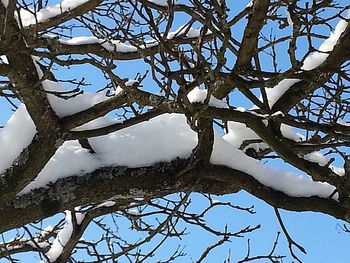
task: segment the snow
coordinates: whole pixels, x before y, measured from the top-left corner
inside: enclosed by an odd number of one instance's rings
[[[287,21],[290,27],[293,29],[293,26],[294,24],[291,18],[290,12],[289,12],[287,7],[286,6],[285,11],[287,17]]]
[[[0,130],[0,154],[1,158],[0,167],[0,174],[4,172],[15,160],[19,156],[23,149],[27,147],[31,142],[36,132],[35,125],[31,119],[24,105],[20,104],[19,108],[11,117],[8,121],[5,128]],[[48,94],[48,98],[49,102],[56,114],[60,117],[65,117],[89,108],[94,105],[110,98],[103,93],[84,93],[69,99],[68,100],[60,98],[52,94]],[[74,129],[75,130],[83,130],[93,128],[98,128],[117,123],[121,121],[105,117],[101,117]],[[48,91],[63,92],[65,90],[61,84],[48,80],[44,80],[42,84],[45,90]],[[132,85],[135,82],[131,80],[126,83]],[[116,90],[115,95],[120,93],[122,89]],[[42,73],[43,72],[39,71],[39,78]]]
[[[59,41],[63,44],[72,45],[79,45],[94,44],[104,42],[102,39],[98,39],[97,37],[93,36],[77,36],[79,37],[74,37],[68,40],[61,40]]]
[[[63,249],[69,240],[72,234],[73,230],[72,217],[72,213],[69,211],[64,212],[66,213],[65,223],[63,227],[58,233],[52,245],[46,255],[50,261],[51,262],[52,262],[56,261],[63,251]]]
[[[186,32],[186,36],[187,38],[191,38],[198,37],[200,34],[200,29],[189,28],[187,25],[182,25],[176,31],[168,33],[168,38],[171,39],[176,37],[183,36]]]
[[[42,187],[63,177],[88,173],[105,166],[120,166],[137,167],[148,166],[158,162],[172,161],[176,158],[188,158],[197,142],[197,135],[189,128],[184,115],[178,114],[164,114],[146,122],[103,136],[88,139],[96,154],[90,154],[88,150],[82,148],[77,141],[67,141],[60,147],[35,180],[22,190],[21,194],[26,193],[35,188]],[[238,149],[244,139],[260,139],[257,135],[243,124],[229,122],[229,128],[230,132],[222,138],[216,135],[211,161],[215,164],[222,164],[248,173],[265,185],[294,196],[306,196],[315,194],[325,196],[333,191],[333,187],[327,184],[312,182],[304,179],[300,176],[285,172],[275,171],[265,166],[258,161],[247,156]],[[24,148],[28,146],[36,132],[34,126],[24,105],[20,105],[18,109],[13,115],[0,133],[0,152],[3,157],[0,172],[8,168]],[[60,99],[52,95],[48,95],[50,103],[56,112],[61,116],[74,113],[86,108],[104,99],[104,95],[98,94],[83,94],[68,100]],[[117,122],[105,116],[79,127],[79,129],[91,129],[108,125]],[[198,89],[189,94],[191,102],[203,102],[207,95],[207,91]],[[292,131],[291,127],[285,126],[282,131],[286,137],[299,141],[304,139]],[[49,80],[45,89],[55,90],[63,88],[56,83]],[[268,147],[263,142],[250,147],[261,149]],[[311,160],[322,158],[315,153],[305,157]],[[219,106],[224,106],[220,100]],[[131,81],[130,85],[135,82]]]
[[[284,113],[282,111],[278,111],[274,113],[270,116],[275,117],[280,116],[284,116]]]
[[[45,239],[48,235],[54,231],[53,227],[49,225],[49,226],[44,229],[38,234],[32,237],[34,239],[16,238],[12,239],[6,242],[8,243],[0,243],[0,252],[12,250],[19,249],[25,246],[26,245],[32,246],[34,248],[48,249],[50,246],[49,241],[48,243]],[[13,241],[15,243],[10,243]]]
[[[47,225],[49,226],[45,227],[46,228],[42,230],[40,235],[43,236],[45,236],[54,231],[54,229],[52,225]]]
[[[321,166],[323,166],[327,165],[330,160],[329,158],[325,157],[322,153],[315,151],[316,152],[312,152],[303,156],[303,158],[309,161],[317,163]]]
[[[136,215],[136,216],[141,214],[139,210],[135,208],[131,208],[133,209],[129,209],[128,212],[128,213],[132,215]]]
[[[210,160],[212,164],[224,165],[251,175],[257,180],[264,185],[283,192],[291,196],[309,196],[316,195],[322,197],[327,197],[334,191],[335,187],[323,182],[315,182],[310,179],[307,179],[300,175],[297,175],[293,173],[279,170],[274,170],[266,166],[257,160],[246,156],[244,153],[236,149],[222,139],[217,134],[215,137],[213,152]]]
[[[139,83],[139,81],[130,79],[124,83],[125,85],[130,87],[137,83]],[[121,92],[122,89],[118,86],[117,91],[115,92]],[[119,91],[118,90],[119,87]]]
[[[77,224],[80,225],[83,221],[85,217],[85,214],[87,213],[83,212],[76,212],[75,215]]]
[[[194,89],[190,91],[187,95],[188,100],[192,103],[204,103],[208,95],[208,91],[206,90],[202,90],[198,87],[195,87]],[[228,108],[228,105],[223,101],[216,98],[212,95],[211,94],[210,99],[208,104],[211,106],[219,108]]]
[[[89,108],[96,104],[100,103],[109,98],[105,93],[101,92],[99,93],[84,93],[68,99],[61,98],[53,94],[48,93],[48,99],[51,106],[55,112],[57,116],[62,117],[68,116]],[[42,83],[44,90],[51,92],[64,92],[66,91],[60,83],[49,80],[44,80]],[[65,94],[62,96],[68,96],[71,94]]]
[[[111,40],[99,38],[95,36],[79,36],[68,39],[69,40],[59,39],[60,43],[68,45],[82,45],[95,44],[99,44],[108,51],[113,52],[129,53],[138,51],[137,47],[130,44],[124,43],[119,40]],[[194,38],[200,36],[200,29],[189,28],[188,26],[184,25],[179,27],[176,31],[168,33],[167,38],[170,39],[182,36],[186,33],[185,38]],[[138,47],[144,49],[153,47],[158,45],[158,41],[154,39],[148,40],[143,44]],[[46,35],[46,37],[51,37],[50,35]],[[211,32],[207,32],[208,35]]]
[[[31,142],[36,132],[35,126],[27,111],[25,106],[22,103],[8,121],[5,128],[0,130],[0,154],[1,158],[0,165],[0,174],[4,172],[15,160],[20,154],[24,148],[28,146]]]
[[[298,133],[296,133],[293,129],[293,127],[285,124],[281,124],[280,130],[281,130],[282,135],[286,138],[287,138],[296,142],[304,141],[306,138],[302,135]]]
[[[5,55],[1,55],[0,58],[1,62],[4,64],[9,64],[7,57]]]
[[[19,249],[25,246],[26,245],[32,246],[34,248],[40,247],[40,248],[44,249],[49,247],[50,245],[48,242],[44,241],[40,241],[38,237],[34,237],[34,240],[27,240],[23,238],[19,238],[19,239],[16,238],[9,241],[8,240],[8,244],[5,245],[5,243],[0,243],[0,253],[5,251],[9,251]],[[11,244],[12,241],[14,241],[14,245],[13,243]]]
[[[1,0],[1,2],[4,6],[6,9],[8,6],[8,0]]]
[[[167,0],[148,0],[148,2],[154,3],[154,4],[162,6],[168,6]]]
[[[137,52],[137,48],[131,45],[126,44],[121,42],[118,40],[111,40],[110,42],[106,42],[106,40],[102,45],[105,49],[109,51],[122,52]],[[148,47],[147,45],[146,47]]]
[[[44,242],[37,241],[39,240],[36,238],[33,240],[36,242],[34,242],[30,240],[27,242],[26,243],[34,248],[37,248],[38,246],[43,249],[49,247],[49,243],[44,241]]]
[[[228,123],[228,133],[223,136],[223,139],[227,141],[236,148],[239,148],[243,142],[243,141],[248,140],[257,140],[261,139],[257,134],[245,125],[246,124],[230,121]],[[284,137],[294,141],[299,142],[305,140],[304,136],[300,134],[295,132],[291,126],[283,124],[280,125],[281,132]],[[257,151],[266,149],[269,147],[264,143],[251,143],[248,148],[253,148]],[[249,112],[257,116],[264,118],[268,117],[268,116],[256,114],[254,111],[248,111],[245,109],[240,107],[235,109],[242,112]],[[276,112],[270,116],[276,116],[281,114],[281,112]]]
[[[100,167],[109,166],[120,166],[137,167],[148,166],[158,162],[164,162],[180,158],[188,158],[197,142],[197,135],[189,128],[185,116],[180,114],[164,114],[148,121],[104,136],[89,139],[91,145],[97,154],[90,154],[88,150],[82,148],[77,141],[67,141],[57,150],[55,154],[33,182],[23,189],[20,194],[26,193],[35,188],[42,187],[63,177],[88,173]],[[335,188],[325,183],[313,182],[295,174],[281,171],[272,170],[256,160],[249,157],[216,134],[214,148],[211,158],[211,163],[223,165],[246,172],[265,185],[293,196],[304,196],[317,195],[327,197]],[[23,125],[21,120],[25,120],[29,117],[26,111],[22,110],[15,114],[11,125],[6,125],[3,132],[7,133],[9,128],[16,129],[18,125]],[[49,252],[52,256],[63,248],[56,242]],[[68,234],[60,234],[59,239],[64,243],[65,238]],[[27,123],[27,127],[22,126],[21,131],[31,128],[32,123]],[[69,223],[65,228],[69,229]],[[70,232],[66,230],[62,233]]]
[[[92,172],[100,167],[109,166],[120,166],[137,167],[148,166],[158,162],[170,161],[178,157],[183,158],[189,157],[197,142],[197,135],[188,127],[185,116],[178,114],[164,114],[151,120],[107,135],[88,139],[96,154],[90,154],[88,150],[82,148],[77,141],[67,141],[60,147],[35,180],[21,191],[21,195],[33,189],[46,186],[60,178]],[[247,156],[238,148],[245,139],[260,139],[257,135],[243,124],[233,122],[229,122],[229,132],[222,138],[215,134],[214,149],[211,158],[211,163],[223,165],[248,173],[263,184],[292,196],[303,196],[318,195],[326,198],[335,188],[327,183],[314,182],[302,176],[287,172],[274,170]],[[13,115],[0,133],[0,155],[2,159],[0,163],[0,173],[9,167],[24,148],[29,145],[36,132],[35,127],[24,105],[20,105],[18,109]],[[48,99],[53,109],[59,117],[68,116],[86,109],[109,98],[104,93],[85,93],[66,100],[48,93]],[[320,47],[319,51],[312,54],[305,59],[302,69],[307,70],[313,69],[322,63],[328,54],[322,52],[331,51],[348,23],[340,21],[332,34]],[[116,41],[109,42],[92,37],[76,37],[64,42],[71,45],[82,44],[99,43],[107,49],[126,52],[136,48]],[[299,81],[298,79],[285,79],[272,89],[267,89],[270,107],[291,86]],[[64,0],[61,4],[62,9],[56,6],[42,10],[40,18],[44,20],[57,14],[86,2],[86,0],[75,1],[69,0]],[[209,91],[197,87],[188,93],[188,98],[191,103],[204,103]],[[117,122],[107,117],[103,117],[76,128],[79,130],[101,127]],[[302,136],[294,132],[291,127],[282,124],[281,129],[283,136],[298,142],[304,140]],[[52,92],[61,92],[65,90],[59,83],[45,79],[42,83],[44,90]],[[302,157],[310,161],[325,165],[327,158],[318,153],[312,153]],[[60,232],[58,239],[66,240],[70,230],[70,220],[68,214],[65,228]],[[228,108],[226,103],[210,95],[209,105],[222,108]],[[55,243],[48,253],[53,259],[63,247]],[[176,32],[169,34],[169,39],[185,33],[185,27],[180,27]],[[191,29],[186,36],[190,37],[199,35],[200,30]],[[263,142],[250,146],[259,149],[264,149],[268,146]],[[343,175],[343,169],[332,167],[338,173]],[[125,85],[132,85],[136,81],[130,81]],[[38,69],[39,78],[43,73]],[[122,92],[120,87],[115,94]]]
[[[339,38],[346,28],[349,23],[345,20],[340,20],[337,25],[335,29],[331,34],[328,39],[323,42],[317,51],[312,53],[306,57],[301,68],[303,70],[308,71],[316,68],[322,64],[327,58],[329,54],[334,48]],[[279,98],[292,86],[296,83],[300,81],[299,79],[284,79],[278,83],[275,87],[271,88],[265,88],[267,94],[269,106],[272,107]]]
[[[275,103],[291,86],[300,81],[299,79],[284,79],[278,83],[275,87],[271,88],[266,88],[266,93],[268,100],[269,106],[272,107]]]
[[[27,27],[34,24],[46,21],[55,17],[63,13],[73,9],[89,1],[90,0],[63,0],[62,2],[53,6],[42,9],[36,13],[24,9],[20,9],[20,17],[23,27]],[[3,3],[8,1],[6,0],[1,2],[3,2]]]
[[[22,190],[21,194],[26,193],[33,189],[45,186],[59,178],[92,172],[100,167],[109,166],[120,166],[137,167],[148,166],[158,162],[172,161],[176,158],[188,158],[197,142],[197,135],[189,128],[184,115],[178,114],[164,114],[145,122],[104,136],[88,139],[96,154],[90,154],[88,150],[82,148],[77,141],[67,141],[60,147],[35,180]],[[211,161],[214,164],[222,164],[248,173],[265,185],[294,196],[307,196],[315,194],[326,197],[334,188],[330,185],[306,180],[295,174],[272,170],[258,161],[247,156],[238,148],[244,139],[258,139],[258,136],[243,124],[229,122],[229,128],[230,132],[222,138],[216,135]],[[24,148],[28,146],[36,132],[34,126],[24,105],[20,105],[18,109],[13,115],[0,133],[0,151],[2,159],[0,172],[8,168]],[[48,95],[50,103],[56,112],[61,116],[74,113],[86,108],[104,99],[104,95],[98,94],[84,94],[68,100],[60,99],[52,95]],[[104,126],[117,122],[105,116],[79,127],[79,129],[90,129]],[[203,102],[207,95],[207,91],[198,89],[189,95],[192,102]],[[298,141],[303,139],[293,131],[290,127],[286,126],[282,130],[285,136]],[[46,89],[56,90],[62,88],[56,82],[48,81]],[[311,160],[322,158],[314,153],[305,157]],[[262,142],[251,147],[263,149],[268,146]],[[132,80],[129,84],[135,83]],[[224,106],[221,102],[219,106]]]
[[[307,57],[304,61],[302,68],[304,70],[311,70],[317,67],[323,63],[325,61],[329,54],[333,49],[342,33],[344,32],[348,23],[346,20],[340,20],[335,29],[331,34],[329,38],[324,41],[319,48],[318,51],[314,52]]]
[[[196,135],[188,126],[184,115],[166,114],[145,122],[104,136],[88,139],[96,154],[90,154],[88,150],[82,148],[77,141],[67,141],[58,149],[54,155],[35,180],[22,191],[22,193],[30,191],[30,189],[46,185],[50,182],[55,182],[58,178],[65,177],[75,174],[82,174],[92,172],[99,167],[116,165],[120,166],[137,167],[152,165],[154,163],[164,161],[170,161],[178,157],[183,158],[187,158],[196,144]]]
[[[239,77],[246,81],[254,81],[254,80],[258,81],[260,79],[258,78],[253,76],[247,75],[238,75]]]
[[[230,121],[229,123],[228,121],[228,133],[223,136],[223,139],[230,143],[234,148],[238,149],[245,140],[259,140],[260,138],[259,136],[244,124]],[[257,151],[267,149],[268,147],[265,143],[261,142],[263,143],[253,143],[249,144],[249,148],[253,148]]]
[[[115,205],[117,203],[114,201],[109,200],[107,201],[106,201],[96,206],[96,208],[107,207],[111,207]]]
[[[60,38],[60,43],[68,45],[78,45],[97,44],[101,44],[103,48],[104,48],[109,51],[114,52],[126,52],[124,53],[131,52],[137,52],[137,48],[131,45],[120,42],[122,41],[116,40],[111,40],[101,39],[94,36],[77,36],[79,37],[74,37],[70,39],[66,40],[61,40]]]
[[[112,119],[108,117],[104,116],[93,120],[80,126],[76,128],[72,129],[72,131],[78,131],[94,129],[100,128],[118,123],[122,123],[121,122],[120,120]]]
[[[340,167],[335,167],[331,165],[330,168],[333,172],[340,176],[344,176],[345,174],[345,169]]]
[[[58,93],[67,92],[63,85],[58,82],[53,81],[45,79],[42,82],[43,89],[49,93],[47,95],[50,105],[58,117],[63,117],[71,115],[87,109],[93,106],[110,98],[110,96],[107,96],[106,93],[101,92],[97,93],[92,93],[86,92],[73,97],[68,97],[74,94],[62,94],[63,98],[51,93]],[[33,56],[33,61],[35,66],[38,73],[38,77],[41,78],[43,77],[43,73],[37,62],[37,58]],[[117,87],[113,94],[115,96],[121,93],[122,91],[121,87]],[[135,80],[130,80],[126,83],[133,83]],[[101,123],[101,120],[97,121]]]

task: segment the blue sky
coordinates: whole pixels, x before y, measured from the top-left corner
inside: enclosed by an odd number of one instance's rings
[[[235,238],[210,253],[205,262],[224,262],[230,252],[232,263],[245,257],[247,249],[247,240],[250,239],[251,249],[251,256],[268,254],[276,237],[277,232],[281,230],[279,226],[272,207],[242,191],[234,194],[214,198],[221,201],[230,201],[235,205],[246,207],[254,206],[255,214],[251,215],[245,212],[224,208],[213,210],[206,218],[207,223],[222,232],[226,224],[231,231],[236,231],[248,225],[254,226],[261,223],[261,228],[256,231],[241,238]],[[295,250],[296,254],[300,256],[301,262],[311,262],[326,263],[330,262],[347,263],[349,255],[350,245],[348,241],[350,234],[341,230],[342,222],[324,214],[306,212],[302,213],[281,211],[281,215],[292,238],[306,249],[307,255],[302,254]],[[165,259],[179,244],[189,254],[175,262],[190,262],[197,260],[205,248],[221,239],[189,225],[183,225],[186,229],[187,234],[180,240],[176,238],[169,239],[150,262],[154,262],[158,259]],[[125,219],[119,217],[117,221],[118,227],[118,234],[129,240],[137,240],[145,238],[147,234],[137,233],[129,229],[130,225]],[[282,262],[293,262],[289,254],[286,240],[282,233],[275,254],[288,255]],[[92,225],[82,237],[86,240],[99,240],[100,232],[96,226]],[[198,211],[206,205],[205,200],[198,194],[192,195],[194,210]],[[17,256],[22,262],[39,262],[39,256],[27,253]],[[44,221],[44,226],[57,222],[57,218],[62,218],[62,214]],[[110,217],[106,217],[103,221],[113,227]],[[14,232],[5,234],[6,239],[12,237]],[[256,262],[270,262],[265,259]],[[152,241],[147,247],[152,247]],[[124,259],[119,262],[128,262]],[[5,260],[0,260],[0,262],[8,262]]]

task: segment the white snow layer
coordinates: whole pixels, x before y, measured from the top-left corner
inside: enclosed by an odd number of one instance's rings
[[[223,139],[228,142],[236,148],[240,147],[244,141],[251,140],[261,140],[261,138],[253,131],[245,125],[246,124],[230,121],[228,123],[228,133],[223,136]],[[300,134],[295,132],[291,126],[283,124],[280,125],[281,132],[284,137],[291,140],[298,142],[305,140],[304,136]],[[264,150],[268,148],[267,144],[263,142],[259,143],[250,143],[248,148],[252,148],[257,151]],[[243,108],[238,108],[235,110],[243,111],[247,111]],[[249,111],[253,114],[255,112]]]
[[[70,211],[66,211],[66,214],[65,223],[63,227],[59,232],[54,240],[52,245],[46,255],[50,261],[51,262],[55,262],[59,256],[60,256],[63,251],[63,249],[69,240],[72,234],[73,230],[72,218],[72,214]]]
[[[20,17],[21,23],[23,27],[27,27],[34,24],[46,21],[55,17],[63,13],[73,9],[89,1],[90,0],[63,0],[62,2],[53,6],[42,9],[39,11],[35,13],[33,11],[29,11],[24,9],[20,9]]]
[[[296,133],[293,129],[293,127],[285,124],[281,124],[280,130],[281,130],[282,135],[286,138],[287,138],[296,142],[300,142],[305,140],[306,138],[302,135],[298,133]]]
[[[330,160],[330,159],[326,157],[320,152],[315,151],[304,155],[303,158],[306,160],[317,163],[321,166],[323,166],[327,165]]]
[[[325,40],[321,45],[318,50],[318,51],[311,53],[304,61],[302,68],[302,70],[311,70],[317,67],[323,63],[329,55],[329,54],[333,49],[342,33],[344,32],[348,24],[349,23],[345,20],[340,20],[337,25],[335,29],[331,34],[328,39]]]
[[[230,143],[233,147],[238,149],[242,144],[244,140],[259,140],[260,138],[259,136],[244,124],[242,123],[234,122],[230,121],[229,123],[228,121],[228,133],[223,136],[223,139]],[[249,148],[253,148],[257,151],[266,149],[269,147],[263,142],[259,143],[253,143],[249,144]]]
[[[99,118],[98,118],[91,121],[80,126],[76,128],[72,129],[72,131],[78,131],[94,129],[105,127],[114,124],[119,123],[123,122],[122,121],[114,119],[109,118],[109,117],[104,116]]]
[[[93,106],[110,98],[111,97],[102,92],[98,93],[92,93],[86,92],[72,97],[68,97],[74,94],[67,93],[66,88],[58,82],[53,81],[45,79],[42,82],[43,89],[49,93],[47,95],[50,105],[55,112],[58,117],[63,117],[71,115],[87,109]],[[37,62],[37,58],[33,57],[33,61],[37,71],[40,79],[43,77],[43,73]],[[128,80],[125,84],[126,86],[130,86],[137,82],[136,80]],[[118,86],[113,95],[115,96],[121,93],[123,90]],[[94,127],[97,128],[102,127],[101,123],[103,118],[92,121],[97,123],[97,120],[100,124],[99,127]],[[59,95],[63,93],[62,97],[55,95],[55,93]],[[104,122],[110,122],[106,124],[111,124],[109,119],[108,121],[104,120]],[[91,124],[83,124],[87,127]],[[84,127],[78,127],[82,129]]]
[[[328,56],[330,51],[332,51],[342,33],[344,32],[348,23],[344,20],[340,20],[335,29],[331,34],[329,38],[325,40],[323,44],[319,47],[319,51],[314,52],[307,57],[304,61],[303,66],[300,68],[303,70],[311,70],[317,67],[323,63]],[[231,143],[234,147],[239,147],[245,139],[246,140],[259,139],[259,136],[257,135],[243,124],[231,122],[229,122],[228,129],[228,133],[224,137],[224,139]],[[275,87],[271,88],[265,88],[268,100],[269,106],[272,107],[279,98],[292,86],[300,81],[300,79],[282,79]],[[290,126],[282,124],[281,127],[281,132],[283,136],[287,138],[298,142],[306,139],[303,136],[295,132]],[[250,146],[257,150],[261,149],[265,149],[266,144],[255,143]],[[338,174],[343,173],[337,168],[333,168]],[[262,100],[262,95],[260,99]]]
[[[177,30],[173,32],[169,32],[168,36],[166,37],[170,39],[185,35],[187,38],[191,38],[198,37],[200,34],[200,29],[197,29],[191,28],[187,25],[181,25]],[[206,33],[209,34],[210,32]]]
[[[329,54],[333,49],[342,33],[344,32],[348,24],[347,20],[340,20],[337,25],[335,29],[331,34],[328,39],[323,42],[317,51],[312,53],[306,57],[301,68],[303,70],[308,71],[314,69],[322,64],[327,58]],[[288,90],[291,86],[300,81],[299,79],[285,79],[280,82],[273,88],[265,88],[268,99],[269,105],[271,108],[277,100]]]
[[[311,70],[322,64],[328,56],[330,51],[332,51],[339,38],[346,28],[348,22],[341,20],[338,23],[335,29],[331,34],[329,38],[325,40],[323,44],[319,47],[319,51],[314,52],[307,57],[306,58],[301,69],[304,70]],[[243,124],[231,122],[229,122],[228,128],[229,132],[223,137],[235,147],[239,147],[244,140],[260,139],[258,135],[257,135]],[[299,79],[284,79],[272,88],[265,88],[269,105],[271,108],[279,98],[292,86],[300,81]],[[298,142],[306,139],[303,136],[295,132],[290,126],[282,124],[281,127],[281,132],[284,137]],[[250,146],[257,150],[266,148],[266,144],[255,143]],[[334,167],[334,171],[337,171],[338,174],[342,174],[342,170]],[[303,158],[312,158],[316,155],[309,155]]]
[[[55,182],[58,178],[65,177],[75,174],[82,174],[91,172],[100,167],[116,165],[134,167],[147,166],[157,162],[174,160],[176,157],[187,158],[196,144],[196,135],[188,126],[185,119],[182,115],[166,114],[146,122],[104,136],[88,139],[96,154],[90,154],[88,150],[83,149],[77,141],[66,141],[57,151],[35,180],[22,191],[22,193],[28,192],[30,189],[44,186],[50,182]]]
[[[2,64],[9,64],[7,57],[5,55],[1,55],[0,58]]]
[[[334,191],[335,187],[323,182],[315,182],[300,175],[297,175],[293,173],[284,171],[271,169],[255,159],[248,157],[242,152],[236,149],[220,137],[216,135],[213,152],[210,161],[214,164],[224,165],[241,171],[251,175],[257,180],[264,185],[283,192],[291,196],[310,196],[315,195],[323,197],[327,197]]]
[[[124,53],[137,52],[139,48],[130,44],[124,43],[119,40],[111,40],[100,38],[95,37],[97,36],[77,36],[67,40],[59,39],[60,43],[68,45],[79,45],[96,44],[100,44],[102,47],[111,52],[119,52]],[[178,37],[194,38],[199,36],[201,30],[192,28],[186,25],[184,25],[179,27],[175,32],[168,32],[167,39],[172,39]],[[139,46],[140,49],[144,49],[153,47],[158,45],[159,43],[156,39],[146,40],[145,43]],[[50,37],[48,34],[46,37]],[[210,32],[207,32],[208,35]]]
[[[154,4],[162,6],[168,6],[167,0],[148,0],[148,2],[154,3]]]
[[[1,2],[4,6],[6,9],[8,6],[8,0],[1,0]]]
[[[118,40],[107,40],[98,38],[94,36],[77,36],[79,37],[74,37],[68,40],[58,40],[63,44],[72,45],[76,45],[97,44],[101,44],[102,47],[109,51],[118,52],[137,52],[137,48],[131,45],[126,44],[121,42]],[[145,45],[149,47],[155,44],[153,40],[151,45]]]
[[[17,111],[14,113],[8,121],[5,128],[0,130],[0,154],[1,158],[0,165],[0,174],[10,167],[23,150],[25,148],[30,144],[36,132],[36,127],[29,115],[24,104],[20,104]],[[103,93],[84,93],[66,100],[51,94],[47,95],[50,104],[57,116],[62,117],[68,116],[84,110],[109,98]],[[113,124],[119,121],[106,117],[101,117],[76,128],[73,130],[81,130],[94,128],[98,128]],[[64,92],[65,90],[63,86],[59,83],[48,80],[44,80],[42,83],[43,87],[46,91],[57,92]],[[43,74],[36,64],[40,78]],[[115,95],[120,94],[121,88],[115,92]],[[132,80],[127,83],[133,83]]]
[[[0,130],[0,157],[1,155],[0,164],[0,174],[6,170],[15,160],[20,154],[24,148],[28,146],[31,142],[36,132],[36,128],[25,107],[22,103],[8,121],[5,128]]]
[[[187,158],[197,143],[197,136],[189,127],[184,116],[180,114],[164,114],[148,121],[104,136],[89,139],[91,145],[97,154],[91,154],[80,146],[77,141],[67,141],[62,145],[33,182],[20,192],[26,193],[35,188],[42,187],[63,177],[91,172],[100,167],[109,166],[119,166],[138,167],[151,165],[157,162],[174,160],[176,157]],[[245,172],[249,174],[265,185],[284,192],[289,195],[296,196],[305,196],[318,195],[326,198],[335,188],[327,183],[314,182],[292,173],[274,170],[265,166],[257,160],[250,158],[217,135],[215,135],[214,149],[211,158],[211,163],[223,165]],[[31,134],[26,134],[27,142],[34,131],[34,124],[28,120],[28,114],[22,105],[5,127],[1,135],[21,131],[32,130]],[[20,143],[15,140],[11,140],[12,144],[5,148],[1,142],[0,148],[8,150]]]
[[[284,79],[277,84],[277,85],[272,88],[265,88],[268,101],[270,107],[272,107],[275,103],[291,86],[300,81],[299,79]]]
[[[67,141],[57,150],[55,154],[33,182],[20,193],[25,193],[35,188],[44,186],[62,177],[91,172],[100,167],[124,165],[130,167],[137,167],[151,165],[157,162],[173,160],[177,157],[184,158],[188,157],[198,141],[196,135],[189,127],[183,115],[175,114],[164,114],[156,118],[105,136],[93,138],[89,140],[96,153],[93,155],[81,147],[77,141]],[[244,133],[244,139],[256,137],[254,133],[247,134],[246,126],[231,123],[235,126],[231,131],[236,131],[235,135],[225,134],[225,139],[232,142],[233,146],[216,134],[214,148],[211,158],[211,163],[224,165],[245,172],[249,174],[265,185],[284,192],[292,196],[305,196],[318,195],[326,198],[335,188],[327,183],[314,182],[303,177],[287,172],[272,170],[258,161],[247,156],[236,148]],[[0,154],[2,158],[0,164],[0,173],[10,166],[19,154],[30,142],[35,134],[35,127],[23,105],[21,105],[17,111],[10,119],[0,134]],[[57,115],[61,117],[74,114],[108,98],[103,94],[91,94],[87,93],[65,100],[49,94],[49,101]],[[347,25],[346,21],[340,21],[334,32],[320,47],[320,52],[313,53],[304,61],[303,70],[309,70],[316,67],[322,63],[328,54],[322,52],[331,51]],[[86,2],[86,0],[63,0],[61,4],[44,10],[39,14],[42,21]],[[267,89],[269,98],[274,98],[274,102],[293,84],[299,80],[283,80],[287,83],[277,85],[274,89]],[[189,100],[193,102],[203,102],[207,95],[207,91],[198,89],[189,94]],[[45,91],[63,91],[59,84],[44,79],[43,84]],[[80,37],[80,39],[70,40],[71,44],[78,43],[90,43],[98,40],[89,37],[85,38]],[[222,101],[210,98],[210,102],[214,106],[226,107]],[[200,33],[195,31],[186,33],[191,36]],[[29,18],[24,21],[28,26],[31,22]],[[171,37],[182,33],[182,28]],[[90,123],[88,127],[94,127],[94,123]],[[316,156],[309,156],[305,158],[312,159]],[[105,118],[102,122],[109,122]],[[295,137],[294,140],[302,140]]]
[[[199,89],[199,87],[195,87],[194,89],[190,91],[187,95],[188,100],[192,103],[204,103],[208,95],[208,91]],[[211,94],[208,105],[219,108],[228,108],[228,105],[223,101],[216,98],[212,95]]]
[[[61,98],[53,94],[48,93],[48,99],[51,106],[55,112],[57,116],[62,117],[68,116],[87,109],[94,105],[99,103],[109,98],[105,93],[99,92],[101,93],[84,93],[68,99]],[[61,84],[50,80],[44,80],[42,83],[44,90],[51,92],[64,92],[66,91]],[[68,96],[72,94],[65,94],[62,96]]]

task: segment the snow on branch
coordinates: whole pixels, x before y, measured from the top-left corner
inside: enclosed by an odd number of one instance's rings
[[[179,158],[188,158],[197,142],[196,135],[189,127],[183,115],[175,114],[165,114],[147,122],[104,136],[93,138],[89,140],[97,155],[91,155],[88,150],[82,149],[77,141],[67,141],[57,151],[50,161],[40,173],[36,179],[23,190],[21,194],[28,193],[33,189],[43,187],[61,178],[79,174],[89,173],[101,167],[114,166],[140,167],[149,166],[155,163],[169,161]],[[214,164],[221,164],[244,172],[252,176],[265,185],[293,196],[308,196],[317,195],[323,197],[327,197],[334,191],[334,187],[324,183],[316,182],[292,173],[272,170],[246,155],[216,135],[211,161]],[[22,117],[12,120],[13,125],[20,125]],[[148,151],[154,152],[151,156]],[[28,115],[25,111],[22,115]]]
[[[331,51],[333,50],[342,34],[346,29],[349,25],[349,22],[345,20],[340,20],[334,30],[331,34],[319,47],[318,51],[313,52],[304,59],[301,69],[301,71],[309,71],[315,69],[325,62]],[[300,79],[288,78],[281,81],[276,85],[272,88],[265,88],[268,99],[269,105],[271,108],[275,103],[278,100],[285,94],[287,90],[295,84],[301,81]]]
[[[80,45],[99,44],[108,51],[112,52],[129,53],[138,52],[139,49],[142,50],[153,48],[160,44],[158,40],[153,39],[144,41],[146,43],[140,45],[130,44],[124,43],[119,40],[113,40],[98,38],[95,36],[77,36],[67,40],[59,39],[59,43],[73,46]],[[189,39],[193,39],[198,38],[201,34],[201,30],[192,28],[185,25],[183,25],[173,32],[168,32],[166,39],[170,40],[178,38]],[[207,32],[207,35],[211,33]]]
[[[17,15],[18,23],[24,27],[28,27],[35,24],[47,21],[56,17],[62,14],[63,13],[71,11],[76,8],[86,3],[91,0],[63,0],[63,1],[53,6],[45,8],[42,9],[37,12],[28,9],[21,8],[19,11],[19,15]]]

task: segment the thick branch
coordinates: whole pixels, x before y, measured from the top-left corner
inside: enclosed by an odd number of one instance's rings
[[[149,167],[134,168],[120,167],[104,167],[83,176],[74,176],[63,178],[46,188],[36,189],[31,193],[19,197],[0,208],[0,233],[49,216],[67,209],[71,210],[80,205],[99,203],[111,198],[118,200],[131,200],[135,198],[154,198],[181,191],[221,194],[226,194],[245,190],[259,198],[276,207],[294,211],[312,211],[325,213],[340,219],[349,220],[350,212],[334,200],[317,197],[292,197],[263,185],[246,173],[218,165],[212,165],[208,168],[197,167],[178,177],[176,175],[188,166],[188,160],[177,160],[170,163],[159,163]]]
[[[6,171],[2,178],[1,189],[3,196],[1,202],[5,202],[7,198],[11,198],[28,183],[35,178],[58,148],[62,142],[60,139],[61,132],[58,118],[49,103],[38,75],[36,67],[25,42],[16,22],[14,21],[7,24],[9,34],[3,35],[4,43],[8,45],[8,49],[6,55],[9,62],[9,69],[8,76],[13,86],[13,90],[18,93],[36,127],[38,133],[31,145],[23,151],[14,165]]]
[[[266,16],[270,2],[269,0],[254,0],[252,10],[248,17],[248,23],[245,29],[241,45],[239,49],[236,63],[234,68],[238,69],[252,66],[250,65],[252,57],[256,54],[257,50],[257,46],[259,33],[263,26],[265,22]],[[227,86],[223,86],[219,89],[216,89],[213,95],[218,98],[222,99],[231,91],[233,87]],[[240,90],[249,98],[253,96],[249,91],[245,90]]]

